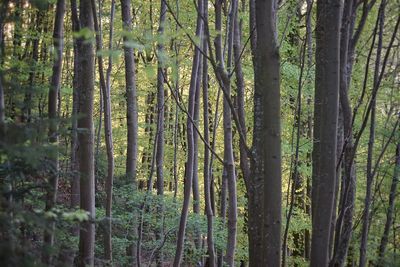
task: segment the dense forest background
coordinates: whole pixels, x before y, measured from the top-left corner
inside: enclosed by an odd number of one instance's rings
[[[400,165],[400,32],[400,2],[396,0],[122,0],[0,0],[0,266],[322,266],[400,266],[400,207],[398,188]]]

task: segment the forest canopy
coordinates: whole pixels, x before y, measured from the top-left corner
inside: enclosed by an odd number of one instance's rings
[[[0,0],[0,266],[7,266],[288,266],[400,266],[400,205],[398,188],[400,168],[400,2],[385,0],[107,0]]]

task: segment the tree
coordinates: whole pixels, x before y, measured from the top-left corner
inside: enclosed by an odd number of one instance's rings
[[[331,219],[334,199],[336,172],[336,151],[338,111],[339,81],[339,52],[340,46],[339,42],[340,30],[341,5],[339,1],[329,1],[319,0],[317,4],[316,45],[316,66],[315,85],[314,120],[314,134],[312,186],[312,233],[311,256],[311,266],[327,266],[329,258],[329,246]]]
[[[99,14],[97,19],[96,5],[95,1],[92,0],[92,9],[94,20],[94,26],[96,33],[96,48],[98,63],[98,68],[100,79],[101,101],[101,105],[104,116],[104,133],[106,146],[107,160],[107,176],[105,184],[106,198],[105,204],[106,218],[104,228],[104,255],[106,260],[112,263],[112,196],[114,173],[114,158],[113,137],[111,115],[111,98],[110,94],[111,88],[111,84],[112,58],[112,54],[108,58],[108,65],[106,73],[106,77],[104,77],[104,69],[103,58],[101,54],[102,49],[102,37],[101,12],[101,5],[99,2]],[[115,1],[112,0],[110,14],[110,22],[109,41],[108,48],[111,53],[113,38],[113,27],[115,8]],[[101,128],[99,125],[99,133]],[[98,143],[100,142],[100,138],[99,138]]]
[[[196,89],[197,76],[200,60],[200,50],[196,47],[193,59],[189,90],[188,110],[186,126],[187,144],[187,160],[185,164],[184,193],[184,197],[179,226],[175,257],[174,258],[174,266],[179,266],[181,262],[183,250],[187,219],[191,192],[193,180],[193,170],[194,156],[193,125],[194,109]],[[196,32],[196,36],[201,38],[202,30],[202,21],[201,14],[197,14]],[[203,6],[203,0],[198,0],[197,7],[198,5],[198,10],[202,10]]]
[[[249,200],[249,221],[250,265],[256,265],[263,261],[263,266],[280,266],[281,254],[281,143],[280,116],[280,61],[276,22],[277,16],[277,1],[271,0],[255,0],[256,34],[257,38],[254,57],[255,63],[254,116],[253,143],[252,181],[250,181]],[[262,233],[262,239],[256,237],[260,232]],[[262,206],[262,218],[258,215]]]
[[[81,68],[78,78],[77,84],[79,92],[79,113],[83,115],[78,120],[78,128],[79,152],[78,156],[80,176],[80,208],[88,212],[89,220],[82,223],[81,226],[79,240],[79,266],[88,266],[94,266],[94,260],[95,224],[94,226],[95,214],[95,196],[94,173],[94,143],[93,120],[94,80],[94,55],[92,43],[83,39],[79,42],[78,51],[78,63]],[[94,23],[93,19],[92,6],[90,1],[80,1],[80,9],[79,7],[81,29],[94,30]]]
[[[126,173],[127,179],[133,183],[134,191],[137,187],[136,175],[137,167],[137,151],[138,145],[137,141],[138,127],[138,118],[137,99],[136,84],[135,65],[133,49],[126,43],[130,40],[126,34],[123,38],[124,42],[125,75],[126,96],[127,108],[126,112],[127,124],[127,144],[126,167]],[[121,8],[123,25],[123,29],[128,32],[132,31],[131,0],[121,0]],[[134,241],[131,250],[131,254],[135,261],[141,260],[137,256],[137,249]],[[137,233],[135,221],[133,226],[134,230],[134,233]]]
[[[399,179],[400,161],[400,144],[398,144],[396,150],[394,172],[390,190],[389,199],[389,204],[387,209],[385,226],[384,229],[381,240],[378,252],[379,259],[378,262],[378,266],[382,266],[383,260],[385,253],[388,241],[390,228],[392,226],[393,220],[393,216],[397,187]]]
[[[157,183],[157,194],[161,197],[159,205],[159,219],[160,227],[156,231],[157,239],[160,241],[164,233],[163,229],[164,225],[163,214],[164,207],[163,203],[164,187],[164,154],[165,132],[165,126],[164,122],[165,116],[164,77],[165,66],[164,68],[165,62],[162,61],[165,52],[164,47],[164,43],[163,39],[166,15],[166,5],[164,0],[161,0],[160,16],[159,21],[159,25],[158,32],[160,40],[157,46],[158,59],[157,74],[157,140],[156,161]],[[157,265],[162,266],[163,259],[161,250],[157,258]]]
[[[125,34],[124,37],[125,77],[126,85],[126,92],[127,110],[126,114],[127,118],[127,147],[126,170],[127,177],[134,185],[135,188],[136,186],[137,152],[138,117],[136,83],[134,54],[133,53],[133,48],[125,43],[130,40]],[[128,32],[132,31],[131,0],[121,0],[121,10],[124,30]]]
[[[49,127],[49,141],[57,146],[58,140],[58,113],[57,109],[58,105],[58,96],[61,85],[62,64],[63,56],[63,25],[65,10],[65,0],[57,0],[56,11],[53,35],[53,44],[56,52],[54,56],[54,60],[52,70],[52,75],[50,84],[50,88],[48,96],[48,105]],[[56,150],[51,160],[52,167],[53,171],[49,180],[50,187],[47,194],[46,207],[47,212],[55,206],[57,196],[59,172],[58,151]],[[45,248],[43,258],[44,262],[50,263],[51,259],[48,255],[46,248],[50,248],[54,243],[54,222],[51,222],[48,232],[47,230],[44,236]]]

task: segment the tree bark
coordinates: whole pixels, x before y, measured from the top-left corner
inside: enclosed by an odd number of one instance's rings
[[[249,231],[250,253],[250,266],[257,266],[261,261],[263,266],[280,266],[281,258],[281,146],[280,119],[280,60],[277,36],[277,0],[255,0],[255,6],[256,34],[257,38],[255,52],[255,77],[254,110],[253,150],[252,175],[253,179],[250,183],[249,202]],[[258,215],[262,209],[262,216]],[[257,237],[262,233],[262,237]]]
[[[94,144],[93,121],[94,61],[93,43],[81,40],[78,50],[78,62],[81,68],[78,78],[79,98],[79,111],[82,116],[78,120],[78,128],[83,130],[78,132],[79,148],[79,153],[78,157],[80,176],[80,207],[87,212],[89,216],[89,220],[81,224],[79,244],[79,266],[94,266],[94,252],[95,230],[94,220],[95,218],[95,201],[94,178]],[[94,30],[94,26],[92,8],[90,1],[80,1],[80,24],[81,28],[86,28],[92,31]]]
[[[311,260],[310,267],[327,266],[329,258],[329,242],[331,222],[335,189],[336,171],[336,153],[337,131],[339,86],[340,42],[341,3],[338,1],[330,1],[322,0],[317,2],[316,46],[316,75],[315,79],[314,130],[313,164],[312,183],[312,231]]]

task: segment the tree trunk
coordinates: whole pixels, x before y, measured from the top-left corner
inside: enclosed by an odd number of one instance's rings
[[[111,83],[112,59],[111,54],[108,59],[108,65],[105,78],[104,79],[103,66],[103,60],[102,56],[98,55],[98,59],[100,79],[101,94],[103,101],[103,105],[102,105],[104,117],[104,133],[106,146],[107,160],[107,176],[105,184],[106,198],[105,206],[106,216],[104,226],[104,255],[106,260],[110,263],[112,262],[112,195],[114,171],[114,156],[113,139],[111,113]],[[113,33],[113,26],[115,10],[115,0],[112,0],[110,16],[110,23],[109,42],[108,49],[112,51]],[[97,53],[102,50],[101,18],[99,15],[99,23],[97,23],[97,19],[95,19],[95,25],[97,41]],[[95,2],[92,0],[93,16],[96,18]],[[99,14],[101,11],[101,3],[99,3]]]
[[[223,108],[224,145],[224,167],[222,179],[222,184],[226,183],[229,201],[228,210],[228,232],[226,254],[226,264],[229,266],[234,266],[234,258],[236,246],[237,224],[237,201],[235,168],[233,155],[232,136],[232,121],[231,114],[236,111],[231,110],[231,85],[228,72],[231,71],[232,66],[233,54],[234,23],[237,12],[237,1],[235,0],[231,2],[231,8],[228,19],[227,40],[228,51],[227,60],[227,67],[224,66],[224,61],[222,43],[222,35],[218,33],[214,41],[215,45],[217,63],[215,71],[224,95]],[[221,32],[222,28],[222,2],[217,1],[215,5],[215,27],[218,32]],[[225,201],[224,190],[224,186],[221,186],[221,204]],[[222,264],[222,254],[218,264]],[[222,208],[220,212],[224,212]]]
[[[128,130],[127,137],[127,149],[126,172],[127,179],[133,183],[136,189],[137,150],[138,146],[137,140],[138,128],[138,121],[137,98],[135,74],[135,65],[133,49],[124,44],[125,70],[126,91],[127,105],[127,126]],[[121,0],[121,10],[124,30],[128,32],[132,31],[131,0]],[[124,42],[130,41],[126,34],[124,37]]]
[[[373,154],[374,151],[375,133],[376,101],[377,100],[373,99],[371,111],[370,123],[370,127],[368,147],[367,157],[366,184],[366,190],[364,202],[363,222],[362,223],[361,237],[360,250],[359,267],[365,267],[367,263],[367,254],[368,237],[370,218],[371,196],[372,190],[373,176],[374,176],[372,168]],[[374,87],[376,87],[378,82],[380,65],[381,61],[382,44],[383,40],[383,33],[385,17],[385,0],[383,0],[380,7],[379,12],[379,31],[378,44],[376,54],[375,66],[374,81]]]
[[[58,159],[58,115],[57,109],[58,105],[58,96],[61,84],[63,49],[63,23],[65,11],[65,0],[57,0],[53,37],[53,42],[55,54],[52,70],[52,74],[48,96],[48,105],[49,127],[48,135],[49,137],[49,142],[56,146],[56,150],[50,159],[52,171],[50,173],[49,183],[50,185],[47,193],[45,210],[48,211],[55,207],[58,187],[59,164]],[[48,253],[47,249],[52,247],[54,243],[54,231],[55,223],[51,222],[48,230],[44,234],[44,249],[42,257],[43,262],[47,264],[51,264],[51,258]]]
[[[193,60],[190,83],[189,92],[188,115],[186,128],[187,140],[187,160],[185,168],[184,189],[184,197],[180,220],[178,233],[177,240],[177,244],[175,256],[173,266],[180,266],[182,258],[187,219],[188,215],[188,211],[190,202],[190,198],[192,186],[194,154],[193,131],[193,125],[191,120],[194,116],[194,109],[196,89],[196,85],[200,56],[200,50],[196,48]],[[200,14],[197,15],[196,36],[201,38],[202,32],[202,19]],[[202,11],[203,7],[203,0],[198,0],[198,10]]]
[[[78,157],[80,174],[80,208],[88,212],[89,220],[81,224],[79,246],[79,266],[94,266],[94,252],[95,230],[94,219],[95,221],[95,201],[94,178],[94,144],[93,121],[94,63],[93,43],[81,40],[78,50],[78,62],[81,68],[78,78],[79,98],[79,113],[83,115],[78,120],[78,128],[85,129],[78,132],[79,148],[79,153]],[[94,27],[92,8],[90,1],[80,1],[80,24],[82,28],[87,28],[93,31]]]
[[[72,119],[71,156],[71,172],[72,176],[71,189],[71,208],[75,209],[79,207],[80,197],[80,182],[78,154],[78,148],[79,144],[77,134],[77,117],[79,109],[79,75],[80,71],[79,58],[78,53],[81,40],[74,38],[74,53],[73,74],[74,72],[73,81],[73,96]],[[79,31],[79,22],[77,10],[76,0],[71,0],[71,13],[72,27],[74,32]],[[75,235],[79,234],[74,229]]]
[[[257,266],[261,261],[263,266],[280,266],[281,257],[281,152],[280,113],[280,60],[277,36],[277,0],[255,0],[256,26],[255,71],[254,114],[253,149],[254,161],[252,165],[252,175],[253,179],[250,183],[249,202],[249,218],[250,266]],[[262,215],[256,218],[262,209]],[[256,237],[262,233],[262,238]]]
[[[125,74],[127,110],[126,112],[127,120],[127,148],[126,171],[127,180],[133,182],[133,190],[137,189],[136,173],[137,165],[137,153],[138,145],[137,141],[138,129],[138,120],[137,99],[134,54],[133,48],[129,47],[124,44]],[[124,30],[128,32],[132,31],[131,0],[121,0],[121,9],[123,25]],[[138,255],[138,248],[135,241],[132,240],[132,245],[129,250],[132,257],[132,264],[135,265],[135,262],[138,266],[140,262]],[[133,230],[131,236],[137,236],[137,228],[136,215],[134,215],[134,222],[132,228]],[[124,42],[130,41],[126,34],[123,38]]]
[[[0,60],[0,66],[3,67],[4,59],[3,61],[5,51],[4,50],[4,20],[5,18],[9,0],[5,0],[1,6],[0,4],[0,58],[2,58],[2,60]],[[4,137],[4,133],[5,109],[4,89],[3,84],[3,71],[0,71],[0,135]],[[1,138],[0,141],[2,141]]]
[[[312,184],[312,229],[311,262],[310,267],[327,266],[329,258],[329,244],[331,221],[335,189],[336,171],[336,153],[339,87],[339,67],[340,61],[339,52],[340,46],[339,41],[340,31],[341,5],[339,1],[335,2],[320,0],[317,4],[316,45],[316,75],[315,79],[314,130],[313,163]]]
[[[193,173],[192,189],[193,193],[193,211],[196,215],[200,215],[200,194],[198,173],[199,157],[199,147],[198,142],[199,136],[196,130],[193,133],[194,154]],[[195,124],[197,128],[199,128],[200,110],[201,85],[203,68],[202,70],[203,57],[204,56],[200,55],[199,62],[197,77],[195,98],[194,109],[194,114],[193,119]],[[201,236],[200,232],[196,226],[194,236],[195,234],[194,241],[196,249],[201,249]],[[202,51],[204,49],[201,45]]]
[[[204,189],[205,207],[205,211],[207,218],[207,248],[208,258],[207,262],[209,267],[215,267],[216,262],[215,260],[215,256],[214,240],[213,231],[214,213],[212,209],[211,200],[211,186],[210,155],[209,149],[205,145],[204,152],[204,170],[203,174],[204,178]],[[206,57],[208,50],[207,40],[208,39],[204,38],[203,43],[203,50],[204,54],[203,61],[202,87],[203,91],[203,111],[204,133],[204,138],[205,142],[209,143],[210,138],[209,137],[209,110],[208,112],[209,105],[208,92],[209,88],[208,71],[208,60]],[[204,15],[205,21],[208,21],[208,0],[204,0]]]
[[[400,164],[400,144],[398,144],[396,150],[396,156],[394,172],[390,190],[389,201],[389,205],[387,209],[386,220],[385,225],[380,244],[378,252],[378,256],[379,258],[378,262],[378,266],[384,266],[384,257],[388,241],[390,228],[392,226],[395,206],[395,200],[398,182],[399,182]]]
[[[166,79],[164,71],[164,62],[161,62],[165,52],[163,41],[159,41],[157,45],[158,60],[157,75],[157,143],[156,162],[157,184],[157,195],[160,196],[158,205],[158,210],[157,214],[158,220],[157,220],[159,225],[156,230],[156,238],[159,242],[162,240],[164,232],[164,206],[163,202],[164,188],[164,151],[165,135],[164,133],[165,129],[164,125],[165,111],[164,80]],[[160,16],[158,32],[159,36],[159,40],[163,40],[166,13],[166,5],[164,0],[161,0]],[[160,249],[157,253],[157,266],[162,266],[163,260],[162,250]]]

